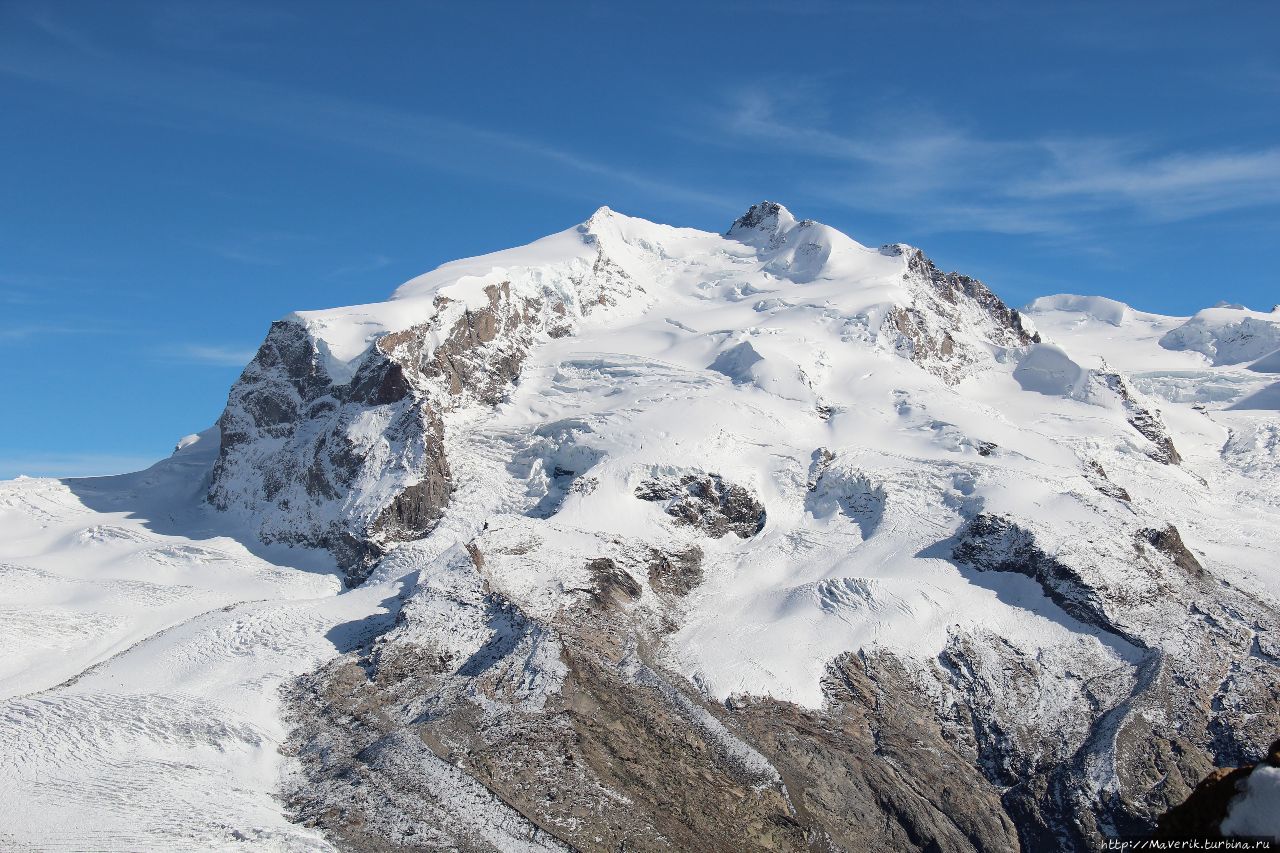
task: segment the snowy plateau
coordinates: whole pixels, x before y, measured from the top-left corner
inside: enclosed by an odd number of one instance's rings
[[[601,208],[583,224],[520,248],[447,264],[402,285],[387,302],[289,315],[273,324],[214,427],[182,440],[171,457],[142,472],[112,477],[0,482],[0,848],[7,850],[773,850],[1098,851],[1110,836],[1146,834],[1213,769],[1262,762],[1280,729],[1280,313],[1220,305],[1187,318],[1149,314],[1104,297],[1048,296],[1015,311],[973,278],[943,271],[906,244],[871,248],[767,201],[754,206],[722,235],[660,225]],[[1276,833],[1278,770],[1262,769],[1229,805],[1234,825]]]

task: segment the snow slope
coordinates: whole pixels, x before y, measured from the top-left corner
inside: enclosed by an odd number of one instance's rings
[[[235,539],[203,506],[202,487],[217,453],[217,434],[207,433],[148,471],[122,477],[64,481],[21,479],[0,485],[0,594],[5,662],[0,685],[0,799],[7,803],[0,832],[5,849],[208,849],[250,842],[265,849],[324,849],[323,839],[284,820],[275,798],[284,768],[275,748],[284,737],[274,687],[332,655],[349,639],[326,640],[324,631],[382,613],[375,589],[338,599],[339,582],[331,571],[315,571],[316,555],[271,552]]]
[[[1010,656],[1043,666],[1035,697],[983,712],[1061,739],[1035,747],[1051,765],[1079,753],[1085,789],[1118,791],[1125,768],[1100,729],[1165,661],[1204,655],[1194,599],[1218,607],[1191,564],[1269,609],[1280,596],[1280,403],[1274,399],[1274,315],[1217,307],[1188,318],[1155,316],[1102,297],[1046,296],[1016,313],[971,278],[942,273],[911,246],[870,247],[764,202],[719,235],[651,223],[602,208],[584,224],[520,248],[451,263],[403,284],[386,303],[292,314],[280,322],[233,392],[221,424],[147,472],[115,478],[0,483],[0,799],[23,806],[0,815],[0,843],[17,848],[136,847],[323,849],[328,841],[288,820],[278,796],[298,766],[278,753],[287,733],[280,688],[382,634],[382,649],[447,646],[462,661],[498,642],[477,601],[498,594],[534,624],[553,626],[598,583],[601,558],[622,569],[635,631],[655,630],[655,660],[717,703],[762,696],[812,709],[828,707],[831,662],[852,650],[892,652],[941,707],[986,677],[999,687]],[[524,819],[442,763],[433,779],[493,811],[491,843],[514,845]],[[527,662],[520,702],[537,704],[558,691],[565,675],[545,646]],[[678,600],[643,561],[697,550],[700,574]],[[938,662],[995,636],[1004,644],[963,677],[939,675]],[[1030,552],[1046,571],[1007,568]],[[727,490],[710,506],[700,482]],[[1272,643],[1262,616],[1248,630]]]

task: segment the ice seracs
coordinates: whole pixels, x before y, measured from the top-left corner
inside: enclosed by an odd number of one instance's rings
[[[1256,360],[1280,348],[1280,314],[1252,311],[1242,306],[1222,306],[1202,310],[1178,327],[1169,331],[1160,340],[1161,346],[1171,350],[1189,350],[1201,353],[1209,358],[1214,365],[1234,364]]]

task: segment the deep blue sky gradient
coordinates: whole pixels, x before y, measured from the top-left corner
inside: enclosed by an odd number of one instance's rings
[[[165,455],[178,437],[213,423],[235,378],[273,319],[291,311],[384,299],[398,283],[441,262],[529,241],[583,220],[600,204],[662,222],[722,231],[749,203],[770,197],[871,245],[904,241],[923,247],[941,265],[980,277],[1014,305],[1053,292],[1101,293],[1149,310],[1183,314],[1224,299],[1267,309],[1280,299],[1280,7],[1274,3],[831,3],[814,0],[654,3],[15,2],[0,5],[0,476],[116,471]]]

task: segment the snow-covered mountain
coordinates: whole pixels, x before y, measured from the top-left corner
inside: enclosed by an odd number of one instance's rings
[[[1014,311],[976,279],[940,271],[920,250],[900,244],[873,249],[767,201],[754,206],[722,235],[659,225],[601,209],[582,225],[519,248],[448,264],[406,283],[385,303],[293,314],[277,322],[231,392],[217,429],[186,438],[170,460],[124,478],[0,483],[0,641],[9,652],[0,671],[0,796],[17,807],[0,816],[0,842],[9,846],[223,847],[242,842],[281,849],[1096,850],[1107,835],[1146,832],[1213,767],[1262,761],[1280,722],[1280,314],[1221,305],[1186,319],[1148,314],[1103,297],[1049,296]]]

